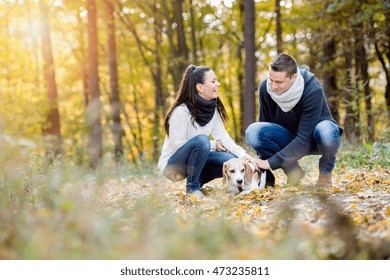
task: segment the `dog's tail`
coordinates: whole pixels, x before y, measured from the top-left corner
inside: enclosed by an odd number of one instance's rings
[[[261,190],[265,189],[267,180],[266,181],[267,176],[267,172],[264,170],[260,170],[261,174],[260,178],[261,178],[258,186]]]
[[[259,169],[261,170],[255,170],[261,174],[261,178],[258,187],[260,188],[258,189],[263,189],[269,186],[274,187],[275,183],[275,178],[272,172],[269,170]]]

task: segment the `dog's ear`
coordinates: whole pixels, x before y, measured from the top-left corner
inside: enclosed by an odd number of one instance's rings
[[[248,185],[252,182],[252,178],[253,174],[252,170],[249,164],[245,162],[244,164],[245,168],[245,173],[244,180],[246,185]]]
[[[223,165],[223,171],[222,169],[223,179],[223,184],[225,184],[228,179],[228,173],[227,175],[228,170],[227,172],[228,167],[226,163],[226,161]]]

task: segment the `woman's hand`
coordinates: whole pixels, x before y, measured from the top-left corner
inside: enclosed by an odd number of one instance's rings
[[[246,156],[241,157],[242,160],[247,163],[251,163],[251,164],[255,165],[255,160],[252,156],[248,155],[244,155]]]
[[[228,150],[221,144],[223,143],[219,140],[216,140],[216,151],[219,152],[225,152]]]

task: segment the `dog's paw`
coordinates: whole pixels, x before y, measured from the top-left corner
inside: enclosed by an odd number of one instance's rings
[[[201,190],[203,194],[205,194],[207,196],[215,193],[216,192],[215,188],[209,185],[206,185],[202,186]]]
[[[240,193],[242,195],[247,195],[251,193],[254,189],[250,189],[252,190],[247,190]]]

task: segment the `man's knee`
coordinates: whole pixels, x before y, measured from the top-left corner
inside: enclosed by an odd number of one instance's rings
[[[337,148],[340,144],[340,134],[338,126],[334,123],[330,121],[323,121],[319,123],[316,125],[314,132],[315,139],[321,143],[321,145],[323,145],[327,147],[333,147],[337,146]]]
[[[245,132],[246,139],[247,138],[251,137],[255,134],[257,134],[257,123],[251,123],[253,124],[249,125]]]
[[[251,123],[253,124],[249,125],[245,132],[246,138],[248,141],[252,141],[252,142],[258,139],[263,135],[263,131],[264,129],[267,125],[267,123],[259,122],[255,122],[257,123]]]

